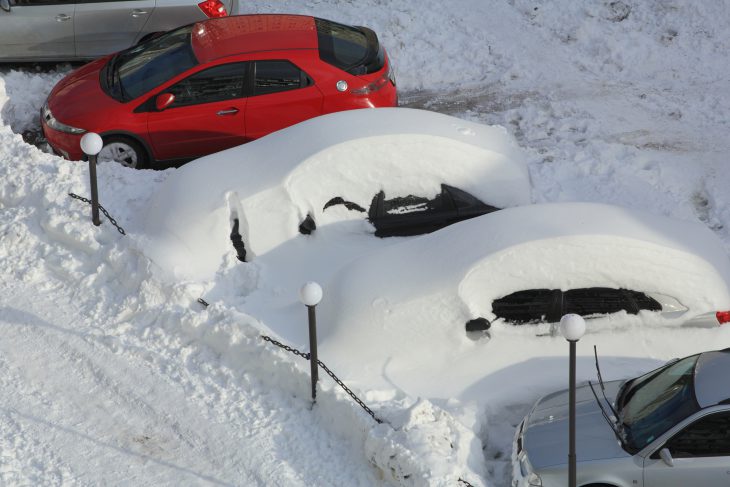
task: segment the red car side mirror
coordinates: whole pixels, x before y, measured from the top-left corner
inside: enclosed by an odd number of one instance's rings
[[[156,97],[155,102],[155,106],[158,111],[162,111],[165,109],[175,101],[175,96],[170,93],[162,93]]]

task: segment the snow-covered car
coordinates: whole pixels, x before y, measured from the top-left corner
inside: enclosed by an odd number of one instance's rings
[[[630,325],[674,325],[716,326],[727,319],[730,306],[730,262],[719,239],[700,222],[681,221],[626,208],[594,203],[550,203],[509,208],[455,224],[439,231],[381,249],[343,267],[329,282],[329,290],[320,307],[323,318],[318,335],[324,347],[342,348],[352,343],[363,344],[349,351],[353,363],[381,363],[402,354],[402,345],[435,353],[434,344],[462,353],[473,333],[524,334],[516,324],[534,323],[531,334],[551,334],[562,313],[577,313],[587,317],[589,333]]]
[[[164,269],[180,277],[206,280],[215,274],[234,251],[233,240],[239,260],[256,261],[273,252],[279,252],[271,262],[293,261],[290,269],[307,270],[307,262],[316,262],[313,247],[326,254],[329,269],[371,247],[390,244],[395,239],[378,239],[370,236],[409,235],[428,232],[457,221],[506,207],[530,203],[530,185],[524,155],[512,136],[502,127],[487,126],[428,111],[398,108],[381,108],[340,112],[312,119],[238,147],[198,159],[176,170],[161,186],[147,209],[146,226],[152,240],[144,251]],[[297,243],[314,237],[318,243],[303,251]],[[283,245],[290,244],[290,252],[280,253]]]
[[[576,391],[576,441],[577,485],[583,487],[686,487],[692,485],[707,487],[726,487],[730,482],[730,376],[730,349],[698,354],[674,361],[634,379],[606,382],[604,394],[601,384],[579,386]],[[513,452],[513,487],[563,487],[568,485],[568,390],[552,393],[541,398],[519,426]]]

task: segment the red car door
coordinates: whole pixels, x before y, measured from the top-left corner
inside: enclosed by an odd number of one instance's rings
[[[323,100],[322,94],[308,75],[294,64],[286,60],[267,60],[253,62],[252,85],[252,91],[246,107],[247,135],[248,140],[259,138],[270,133],[322,114]]]
[[[248,62],[239,62],[219,65],[198,72],[159,92],[157,96],[167,93],[174,95],[174,101],[166,109],[150,112],[148,119],[148,132],[156,160],[187,159],[222,150],[244,143],[246,139],[245,120],[247,100],[245,96],[245,87],[249,66]]]

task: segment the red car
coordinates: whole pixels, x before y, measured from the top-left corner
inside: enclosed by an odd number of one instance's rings
[[[206,20],[170,31],[129,49],[96,60],[72,72],[54,87],[41,111],[41,124],[46,138],[53,149],[67,159],[79,160],[84,157],[79,145],[82,134],[88,131],[99,133],[105,141],[101,156],[132,167],[167,167],[183,163],[190,159],[238,145],[318,115],[349,109],[397,106],[397,96],[394,75],[385,51],[374,32],[366,27],[353,27],[318,18],[294,15],[245,15]]]

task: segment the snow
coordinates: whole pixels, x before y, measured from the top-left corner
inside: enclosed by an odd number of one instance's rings
[[[26,143],[20,135],[32,129],[46,94],[71,67],[63,65],[41,70],[20,66],[0,67],[0,317],[0,385],[0,483],[8,485],[455,485],[460,477],[476,485],[509,486],[511,445],[515,426],[540,395],[566,386],[567,346],[562,338],[536,335],[544,328],[498,328],[488,342],[457,340],[424,348],[403,342],[400,362],[353,364],[323,347],[320,356],[386,423],[378,425],[323,373],[315,407],[309,401],[308,362],[260,340],[260,334],[275,334],[306,351],[306,309],[296,300],[300,285],[313,278],[327,282],[336,269],[329,268],[328,251],[338,263],[352,242],[365,241],[367,224],[339,213],[331,215],[346,222],[322,226],[308,239],[299,237],[258,253],[260,263],[239,264],[232,253],[216,252],[212,276],[165,274],[147,247],[157,235],[145,223],[158,194],[180,171],[133,171],[108,163],[99,166],[100,202],[128,233],[122,237],[105,218],[98,229],[90,224],[89,206],[66,195],[71,192],[89,196],[86,166],[61,160]],[[387,48],[397,72],[401,101],[406,107],[436,110],[468,122],[504,126],[525,151],[534,203],[582,201],[615,204],[706,226],[730,250],[730,216],[727,114],[730,109],[727,16],[724,2],[607,1],[569,2],[464,0],[452,9],[433,1],[383,1],[284,0],[241,2],[240,11],[309,13],[375,29]],[[630,377],[673,357],[729,346],[730,328],[688,329],[629,319],[609,321],[579,342],[578,380],[595,377],[591,345],[598,345],[604,379]],[[442,371],[424,371],[451,344],[452,357]],[[404,310],[404,323],[420,341],[422,331]],[[359,251],[377,251],[378,241],[371,236]],[[286,321],[287,330],[266,319],[275,315]],[[336,290],[325,287],[322,311]],[[710,284],[707,296],[725,292]],[[200,296],[212,304],[207,309],[196,302]],[[353,354],[367,344],[354,343]]]
[[[557,203],[510,208],[456,224],[440,231],[378,250],[342,268],[325,288],[333,290],[320,305],[323,318],[318,334],[323,354],[350,377],[382,387],[393,382],[413,396],[461,398],[484,376],[480,364],[508,336],[528,337],[537,333],[549,334],[548,326],[518,326],[496,321],[488,335],[475,340],[467,336],[463,325],[472,318],[484,317],[493,322],[492,301],[514,292],[530,289],[569,289],[599,287],[631,289],[673,296],[690,309],[679,318],[660,319],[657,313],[643,312],[634,317],[623,313],[588,320],[588,338],[631,325],[665,327],[675,325],[700,314],[730,307],[730,263],[717,238],[705,227],[697,223],[676,221],[638,211],[592,203]],[[416,350],[429,350],[427,355],[402,353],[404,346]],[[352,343],[369,344],[353,349]],[[277,323],[275,315],[266,322]],[[438,376],[440,381],[423,381]]]
[[[175,173],[163,183],[148,206],[146,229],[151,238],[144,251],[168,274],[180,278],[210,280],[220,269],[223,255],[231,253],[230,234],[233,219],[240,219],[240,232],[247,249],[247,260],[254,261],[297,238],[299,225],[309,213],[320,228],[356,218],[360,227],[365,227],[363,214],[339,208],[324,210],[325,203],[337,195],[368,209],[374,195],[382,190],[389,196],[413,194],[432,197],[441,191],[441,184],[448,184],[468,191],[485,203],[500,207],[527,204],[530,200],[529,181],[524,156],[512,137],[502,127],[490,127],[427,111],[407,109],[379,109],[335,113],[299,124],[254,142],[196,160]],[[377,244],[358,234],[348,245],[350,258],[362,253],[361,246]],[[330,254],[329,267],[338,267],[338,261]]]

